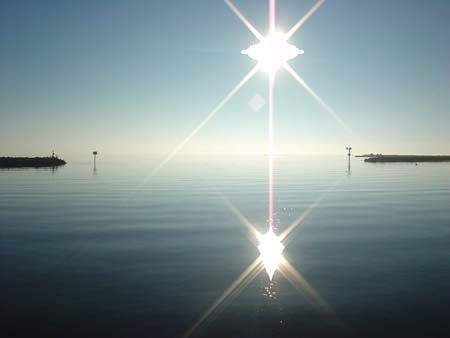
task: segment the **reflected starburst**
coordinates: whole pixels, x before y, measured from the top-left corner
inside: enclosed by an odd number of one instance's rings
[[[278,236],[275,235],[271,228],[266,234],[260,236],[259,242],[258,249],[260,253],[260,257],[263,263],[270,280],[272,280],[274,273],[278,268],[283,259],[282,253],[284,249],[284,246],[281,242]]]
[[[297,291],[314,301],[325,314],[341,325],[340,321],[332,308],[293,266],[283,257],[282,253],[289,240],[292,238],[292,234],[302,226],[307,217],[319,204],[338,184],[343,179],[339,179],[313,203],[301,214],[277,237],[271,228],[265,235],[261,234],[246,216],[229,200],[224,196],[220,194],[229,210],[235,215],[241,224],[245,226],[250,239],[258,248],[260,254],[230,286],[207,310],[187,332],[183,337],[189,337],[207,322],[211,315],[222,310],[246,287],[265,269],[270,281],[277,270],[288,280]]]

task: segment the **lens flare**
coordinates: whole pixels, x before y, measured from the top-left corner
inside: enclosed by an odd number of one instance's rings
[[[270,280],[272,280],[274,273],[277,269],[280,263],[284,260],[282,254],[284,247],[279,238],[274,234],[272,230],[270,230],[265,234],[260,237],[260,242],[258,248],[260,252],[260,256]]]
[[[286,62],[295,58],[299,55],[304,53],[304,51],[299,49],[295,46],[288,43],[284,35],[276,32],[273,32],[259,43],[251,46],[240,53],[244,54],[259,62],[259,65],[261,69],[269,73],[273,73],[283,66]]]

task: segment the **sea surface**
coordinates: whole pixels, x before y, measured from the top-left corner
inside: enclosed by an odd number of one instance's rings
[[[276,271],[272,283],[264,271],[234,289],[200,325],[195,324],[260,254],[249,238],[246,227],[230,209],[232,204],[262,233],[267,231],[268,203],[267,162],[265,156],[197,156],[176,158],[154,176],[148,176],[156,162],[152,160],[115,161],[99,156],[96,172],[91,162],[72,162],[55,170],[43,169],[0,170],[0,337],[181,337],[194,328],[194,337],[450,337],[450,163],[372,164],[352,157],[350,168],[346,157],[278,157],[275,161],[275,231],[278,235],[302,213],[309,212],[285,248],[283,255],[303,280],[303,284]]]

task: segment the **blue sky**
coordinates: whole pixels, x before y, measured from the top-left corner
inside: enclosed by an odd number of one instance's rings
[[[43,155],[54,149],[65,158],[84,158],[94,149],[111,156],[163,154],[169,151],[190,132],[254,65],[254,61],[239,52],[257,41],[222,0],[120,1],[0,1],[0,155]],[[278,72],[275,93],[275,140],[277,153],[340,153],[351,142],[356,152],[411,153],[450,153],[450,2],[445,0],[422,1],[416,0],[328,0],[289,41],[306,52],[289,63],[355,131],[357,137],[349,136],[285,71]],[[265,151],[267,124],[267,105],[259,111],[252,110],[247,103],[256,95],[267,98],[267,75],[259,72],[182,150],[186,153],[260,153]],[[282,31],[288,29],[316,2],[308,0],[277,0],[277,28]],[[267,1],[254,0],[233,1],[262,34],[267,32]]]

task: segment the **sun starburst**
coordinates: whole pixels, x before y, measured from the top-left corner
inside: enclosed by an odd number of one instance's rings
[[[241,53],[250,57],[258,62],[260,69],[261,69],[269,73],[274,73],[290,60],[294,59],[299,55],[304,53],[304,51],[299,49],[295,46],[288,43],[284,35],[278,32],[272,33],[257,44],[251,46],[241,52]]]
[[[269,0],[269,33],[266,38],[258,31],[230,0],[224,0],[225,2],[237,16],[254,35],[260,42],[250,46],[241,52],[259,63],[230,91],[196,127],[155,166],[148,176],[139,186],[142,186],[165,165],[182,150],[187,143],[210,121],[240,89],[240,88],[254,76],[259,69],[269,73],[269,98],[273,93],[274,79],[274,75],[277,69],[284,68],[324,109],[337,122],[352,136],[357,136],[351,129],[339,116],[289,65],[288,61],[292,60],[305,52],[287,41],[318,9],[326,0],[320,0],[285,34],[276,31],[275,16],[275,0]]]

